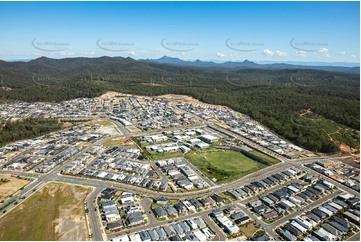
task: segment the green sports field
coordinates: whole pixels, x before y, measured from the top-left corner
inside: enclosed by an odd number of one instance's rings
[[[240,178],[246,175],[254,172],[263,168],[267,167],[267,165],[258,162],[252,159],[247,157],[239,152],[227,150],[225,151],[220,150],[216,151],[197,152],[193,151],[186,154],[186,158],[202,172],[211,179],[216,178],[218,183],[223,183],[232,181]]]

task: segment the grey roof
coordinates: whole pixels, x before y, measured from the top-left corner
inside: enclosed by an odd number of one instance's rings
[[[269,185],[275,184],[273,183],[275,182],[270,179],[266,178],[262,180],[264,182],[268,184]]]
[[[198,208],[202,207],[202,205],[198,200],[194,199],[191,199],[189,200],[192,205],[196,208]]]
[[[288,241],[293,241],[297,240],[297,237],[296,237],[289,232],[291,231],[285,230],[281,230],[280,232],[281,236],[287,240]]]
[[[268,179],[275,183],[278,182],[279,182],[279,180],[272,176],[268,177]]]
[[[177,234],[181,234],[185,232],[184,231],[182,227],[178,224],[174,224],[172,225],[175,230],[177,233]]]
[[[342,233],[342,232],[335,228],[331,225],[327,223],[324,223],[320,226],[332,234],[336,236],[340,236]]]
[[[330,225],[336,228],[341,231],[341,232],[346,233],[350,230],[349,229],[334,221],[327,222],[330,224]]]
[[[334,216],[333,219],[334,221],[340,224],[344,227],[348,228],[349,229],[351,228],[351,224],[347,221],[346,220],[341,218],[337,216]]]
[[[302,232],[289,223],[288,224],[284,226],[284,228],[292,233],[293,235],[298,236],[302,234]]]
[[[328,215],[317,208],[312,211],[313,213],[321,218],[326,218]]]
[[[312,220],[316,222],[317,223],[319,223],[321,221],[320,217],[319,217],[313,213],[311,212],[310,212],[306,214],[307,217]]]
[[[334,202],[339,205],[343,207],[347,207],[347,204],[344,202],[338,199],[337,199],[332,202]]]
[[[310,198],[306,193],[302,192],[297,195],[305,200],[311,199]]]
[[[146,231],[141,231],[139,234],[143,242],[145,240],[150,240],[151,238],[148,232]]]
[[[151,230],[148,231],[148,232],[150,236],[152,241],[155,241],[159,239],[159,236],[155,229]]]
[[[160,227],[156,229],[157,233],[158,233],[159,237],[163,239],[167,237],[165,230],[161,227]]]
[[[170,237],[176,235],[176,232],[172,226],[163,226],[164,229],[168,237]]]
[[[241,188],[241,189],[248,194],[252,193],[252,190],[246,186],[244,187]]]
[[[155,202],[167,202],[170,200],[166,197],[162,196],[161,197],[155,198]]]
[[[176,204],[173,206],[177,209],[176,210],[180,212],[187,211],[187,208],[180,202]]]
[[[275,196],[272,194],[268,194],[267,197],[273,201],[276,202],[280,200]]]
[[[134,224],[142,222],[144,219],[141,212],[133,212],[135,213],[128,214],[126,215],[126,219],[129,225]]]
[[[123,227],[123,223],[122,221],[118,221],[113,223],[108,223],[107,226],[108,229],[110,230],[119,229],[117,228],[121,228]]]
[[[207,226],[207,225],[202,218],[198,217],[196,218],[193,219],[193,220],[197,225],[199,228],[203,228]]]
[[[156,207],[154,208],[153,209],[153,210],[155,213],[157,217],[162,217],[167,216],[167,213],[163,207]]]
[[[269,241],[270,239],[268,235],[267,234],[263,234],[263,235],[251,238],[252,241]]]
[[[210,203],[210,201],[206,198],[202,198],[198,200],[205,206],[209,205]]]
[[[230,216],[231,219],[238,219],[244,217],[244,214],[241,212],[237,212],[239,213],[235,213]]]
[[[339,210],[335,208],[328,204],[325,204],[322,206],[334,213],[335,213]]]
[[[322,234],[318,232],[320,231],[315,231],[311,234],[313,235],[320,240],[324,241],[328,241],[329,239],[326,235],[326,237]]]
[[[178,213],[176,209],[175,209],[173,205],[169,205],[165,207],[166,210],[169,215],[177,215]]]
[[[183,228],[184,232],[188,232],[192,230],[191,229],[188,224],[184,221],[182,222],[180,222],[179,225]]]

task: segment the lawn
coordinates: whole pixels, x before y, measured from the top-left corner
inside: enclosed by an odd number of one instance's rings
[[[73,185],[69,185],[58,183],[49,183],[31,196],[21,204],[1,218],[0,223],[0,241],[29,240],[35,241],[44,240],[50,241],[59,240],[86,240],[88,233],[85,220],[84,201],[87,195],[92,189]]]
[[[148,152],[152,160],[156,160],[167,159],[177,157],[181,157],[183,156],[183,152],[179,151],[174,152],[160,153],[153,151],[148,150],[147,152]]]
[[[218,183],[223,183],[238,179],[246,175],[254,172],[260,169],[267,167],[267,165],[258,162],[252,159],[247,157],[239,152],[228,150],[225,151],[219,150],[214,152],[197,152],[193,151],[186,154],[185,157],[194,165],[207,176],[211,179],[216,178]]]
[[[271,164],[275,164],[280,162],[279,160],[268,155],[264,153],[257,150],[252,150],[250,153],[255,155],[264,160],[270,163]]]
[[[254,233],[260,229],[255,225],[252,223],[248,223],[248,224],[240,226],[240,231],[248,238],[249,238],[253,237]]]

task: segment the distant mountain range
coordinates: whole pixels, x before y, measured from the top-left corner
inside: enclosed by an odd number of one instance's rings
[[[103,57],[85,58],[80,57],[70,58],[65,58],[68,59],[78,60],[81,59],[92,59],[96,60],[107,59],[119,60],[124,59],[135,62],[141,62],[163,64],[178,66],[189,67],[205,68],[220,69],[242,69],[247,68],[276,70],[285,69],[308,69],[328,71],[332,71],[350,73],[360,73],[360,67],[359,63],[341,62],[304,62],[288,61],[280,63],[276,63],[272,61],[261,61],[255,62],[247,60],[241,61],[229,61],[221,63],[214,61],[203,61],[198,59],[194,61],[188,60],[183,60],[179,58],[166,56],[156,59],[140,59],[136,60],[129,57],[128,58],[118,57],[107,57]],[[45,57],[41,57],[36,59],[22,59],[2,60],[9,63],[13,62],[35,62],[42,59],[56,60],[58,59],[52,59]]]
[[[360,66],[342,66],[342,64],[346,65],[346,63],[334,63],[331,65],[321,65],[326,63],[309,62],[312,65],[302,65],[296,62],[282,63],[257,63],[247,60],[247,59],[241,62],[236,62],[228,61],[223,63],[219,63],[211,61],[202,61],[198,59],[194,61],[188,61],[173,57],[165,56],[158,59],[145,59],[139,61],[149,62],[172,65],[193,67],[208,68],[247,68],[270,69],[311,69],[327,71],[334,71],[352,73],[360,73]],[[335,66],[335,64],[340,64],[340,66]]]

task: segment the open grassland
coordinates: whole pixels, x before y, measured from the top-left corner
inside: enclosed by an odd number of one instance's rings
[[[147,151],[149,154],[152,160],[156,160],[167,159],[177,157],[181,157],[183,156],[183,152],[179,151],[173,152],[160,153],[153,151]]]
[[[261,163],[247,157],[239,152],[227,150],[225,151],[218,150],[220,151],[208,152],[190,152],[186,154],[186,158],[202,172],[210,178],[210,179],[215,178],[217,179],[217,183],[222,183],[229,182],[236,179],[240,178],[246,175],[254,172],[260,169],[267,167],[267,165]]]
[[[13,194],[23,187],[29,183],[29,180],[17,178],[9,175],[0,175],[0,180],[5,181],[3,182],[0,181],[0,202],[2,201],[9,196]]]
[[[270,163],[271,164],[275,164],[280,162],[279,160],[268,155],[264,153],[257,150],[252,150],[250,153],[257,156],[262,159]]]
[[[52,241],[57,240],[86,240],[88,234],[85,220],[84,201],[87,195],[91,190],[90,188],[72,185],[57,183],[49,183],[42,188],[13,210],[0,219],[0,241],[29,240],[37,241],[42,240]]]
[[[112,122],[105,120],[99,120],[97,121],[96,121],[91,122],[95,125],[110,126],[114,125],[113,124]]]
[[[133,141],[129,138],[117,138],[109,140],[108,140],[102,143],[103,146],[111,147],[114,146],[124,146],[135,145]]]

